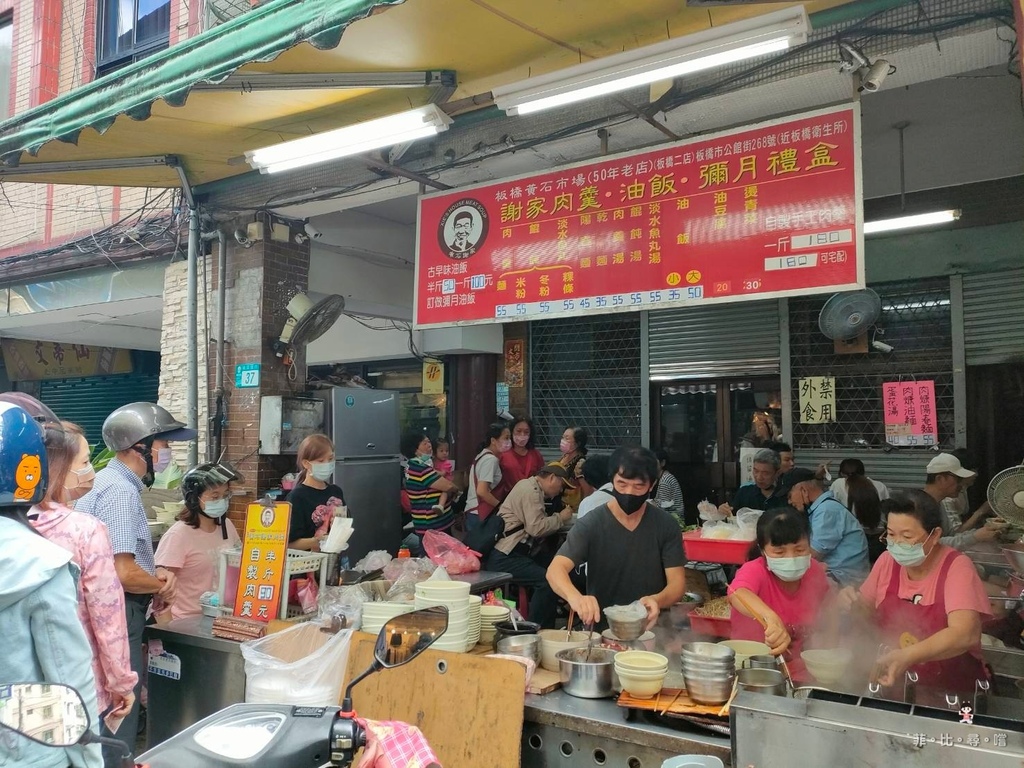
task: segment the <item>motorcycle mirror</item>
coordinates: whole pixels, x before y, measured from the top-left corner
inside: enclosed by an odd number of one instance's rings
[[[383,625],[378,635],[374,651],[376,666],[387,669],[397,667],[408,663],[429,647],[448,629],[448,609],[442,605],[418,610],[392,618]]]
[[[14,731],[35,742],[55,747],[65,747],[80,743],[90,727],[90,719],[81,694],[74,688],[64,685],[38,683],[0,684],[0,726]]]

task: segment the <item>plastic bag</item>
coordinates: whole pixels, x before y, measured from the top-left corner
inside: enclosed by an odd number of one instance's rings
[[[756,529],[759,518],[763,513],[762,511],[749,508],[742,508],[735,513],[738,529],[732,537],[736,539],[747,540],[753,541],[756,537]]]
[[[342,587],[325,587],[321,590],[318,599],[318,619],[329,623],[336,619],[342,620],[345,628],[357,628],[361,626],[362,604],[367,601],[367,595],[358,585]]]
[[[385,568],[393,559],[391,555],[386,551],[382,550],[375,550],[368,553],[355,565],[355,570],[366,572],[371,572],[376,570]]]
[[[308,614],[317,610],[319,589],[316,581],[312,576],[308,576],[298,587],[298,601],[304,613]]]
[[[461,542],[446,533],[435,531],[427,531],[423,537],[423,547],[431,561],[444,568],[450,574],[460,574],[480,571],[480,561],[477,553]]]
[[[700,519],[706,521],[719,521],[724,519],[728,516],[722,512],[712,503],[705,499],[698,503],[698,510]]]
[[[344,630],[336,634],[324,633],[317,622],[303,622],[281,632],[268,635],[261,639],[243,642],[241,646],[246,676],[245,701],[253,703],[272,703],[307,706],[334,706],[338,703],[347,662],[352,630]]]
[[[408,575],[418,581],[423,581],[430,577],[436,568],[435,564],[427,558],[396,558],[385,567],[383,573],[383,578],[389,581],[396,582]]]
[[[728,539],[732,538],[734,533],[738,531],[738,527],[730,520],[722,521],[709,521],[704,523],[701,530],[701,534],[702,538],[717,539]]]

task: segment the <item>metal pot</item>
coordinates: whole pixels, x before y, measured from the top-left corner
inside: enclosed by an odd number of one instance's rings
[[[567,649],[557,653],[560,680],[563,690],[570,695],[582,698],[606,698],[614,695],[614,663],[615,651],[599,647]]]
[[[536,635],[540,629],[540,625],[532,622],[520,621],[514,625],[510,620],[506,622],[500,622],[495,625],[495,648],[503,638],[526,635]]]
[[[778,657],[767,655],[753,655],[744,660],[743,668],[766,669],[777,670],[779,666],[779,662]]]
[[[532,659],[536,664],[540,664],[541,648],[541,641],[538,635],[519,635],[503,638],[497,642],[496,649],[498,653],[517,656]]]
[[[785,696],[787,692],[786,680],[781,671],[769,669],[749,668],[738,671],[738,685],[742,690],[779,696]]]

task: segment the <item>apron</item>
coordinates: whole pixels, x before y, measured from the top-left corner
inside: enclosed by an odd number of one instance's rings
[[[944,584],[954,558],[963,556],[953,551],[947,554],[940,567],[936,590],[936,602],[930,606],[916,605],[899,597],[899,583],[903,568],[894,562],[890,582],[885,596],[877,610],[878,623],[892,648],[900,648],[928,638],[948,626],[944,595]],[[989,679],[988,671],[980,659],[968,653],[948,659],[923,663],[911,667],[919,676],[918,687],[930,689],[933,696],[943,697],[945,693],[960,695],[961,700],[973,701],[976,681]],[[899,681],[892,687],[902,690],[903,681]]]

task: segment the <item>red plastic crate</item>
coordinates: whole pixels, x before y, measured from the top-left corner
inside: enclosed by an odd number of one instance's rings
[[[702,616],[691,613],[689,617],[692,631],[696,633],[725,638],[731,638],[731,619],[718,618]]]
[[[749,552],[754,541],[703,538],[699,529],[682,534],[683,543],[685,554],[688,560],[692,561],[741,565],[747,562]]]

